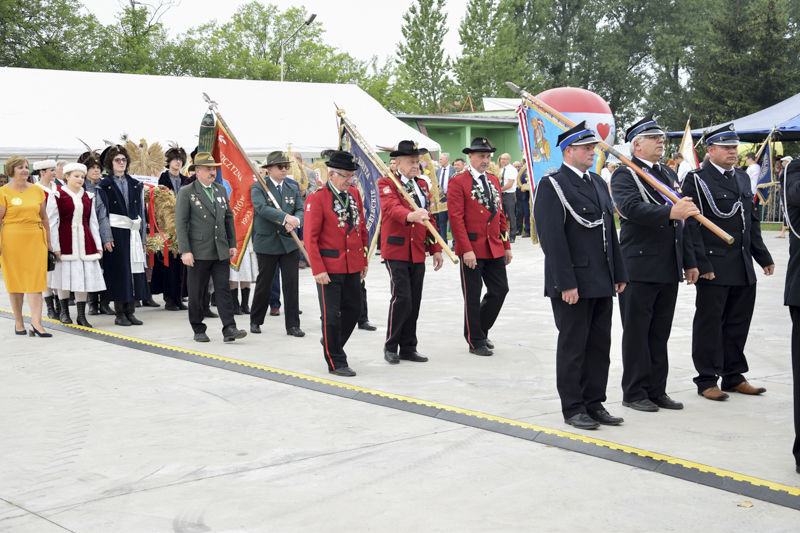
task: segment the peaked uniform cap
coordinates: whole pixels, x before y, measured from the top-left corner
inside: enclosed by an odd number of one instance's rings
[[[595,135],[593,131],[587,128],[585,120],[571,129],[564,132],[558,136],[557,143],[560,149],[563,151],[569,146],[576,146],[599,143],[600,141]]]
[[[716,145],[725,146],[738,146],[740,140],[734,128],[733,122],[709,133],[705,137],[706,146]]]
[[[626,142],[631,142],[637,135],[666,135],[662,128],[657,122],[653,114],[651,113],[634,124],[626,131]]]

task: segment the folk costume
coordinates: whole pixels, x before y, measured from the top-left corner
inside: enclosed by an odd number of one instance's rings
[[[787,268],[784,298],[784,304],[788,306],[792,322],[791,354],[793,377],[794,418],[795,438],[793,449],[797,472],[800,473],[800,159],[794,159],[785,166],[784,171],[783,203],[785,211],[785,218],[790,230],[789,238],[790,242],[789,260]]]
[[[581,171],[564,163],[557,172],[541,178],[535,194],[534,218],[545,258],[545,296],[550,298],[558,334],[556,361],[557,386],[565,422],[581,429],[595,428],[600,423],[615,425],[622,422],[621,418],[611,417],[604,408],[610,361],[611,323],[616,284],[628,281],[614,222],[614,208],[605,183],[598,174]],[[569,146],[579,146],[599,142],[592,131],[586,128],[585,121],[558,136],[558,143],[563,152]],[[562,292],[577,288],[579,300],[571,305],[562,299]]]
[[[76,193],[65,186],[60,188],[49,196],[47,207],[53,251],[61,254],[51,278],[53,288],[58,291],[61,307],[60,319],[62,323],[71,324],[68,306],[70,291],[75,293],[77,305],[77,323],[82,326],[92,327],[85,318],[87,297],[87,293],[104,291],[106,287],[100,263],[102,244],[94,202],[94,195],[81,189]],[[64,166],[64,174],[77,170],[85,172],[85,165],[75,163]]]
[[[97,186],[101,180],[92,183],[88,178],[88,172],[92,167],[97,166],[102,172],[103,168],[98,155],[90,149],[79,156],[77,162],[83,164],[87,169],[87,178],[84,182],[84,188],[87,193],[91,193],[94,197],[95,210],[98,223],[98,229],[103,246],[109,242],[113,243],[113,236],[111,230],[107,208],[99,194],[97,194]],[[101,292],[90,292],[87,297],[88,308],[87,315],[97,315],[101,314],[114,315],[114,313],[108,306],[108,302],[101,302]]]
[[[492,355],[488,333],[498,317],[508,290],[505,256],[510,247],[506,218],[502,208],[502,200],[498,178],[490,174],[480,174],[470,166],[462,173],[451,178],[448,188],[448,206],[451,230],[455,241],[455,254],[460,257],[461,290],[465,301],[464,336],[472,353],[479,355]],[[493,152],[497,150],[484,138],[475,138],[469,148],[464,148],[463,153],[482,152]],[[470,251],[475,253],[478,265],[474,269],[464,266],[463,255]],[[484,283],[487,292],[481,300],[481,294]]]
[[[204,296],[209,279],[213,278],[217,308],[223,326],[222,331],[225,343],[245,337],[247,332],[237,329],[234,317],[232,297],[229,288],[230,250],[237,247],[233,213],[225,188],[213,181],[208,188],[198,179],[190,184],[183,186],[178,194],[176,209],[176,230],[180,254],[191,253],[194,258],[194,266],[187,267],[187,283],[189,299],[189,320],[195,335],[194,339],[199,342],[209,342],[204,322]],[[199,152],[189,168],[190,173],[196,166],[219,167],[209,152]]]
[[[277,182],[267,174],[262,183],[256,182],[251,186],[251,196],[254,212],[252,235],[253,246],[258,259],[258,277],[250,316],[251,332],[259,333],[270,304],[270,295],[278,264],[280,269],[285,304],[284,308],[285,326],[288,335],[302,337],[305,333],[300,329],[299,306],[299,264],[301,256],[298,246],[285,227],[285,221],[289,215],[296,217],[303,223],[303,197],[299,186],[285,181]],[[269,154],[264,168],[279,164],[290,164],[284,152],[276,151]],[[272,199],[264,190],[264,184],[270,192]],[[278,205],[273,205],[272,198],[277,201]]]
[[[623,375],[622,379],[623,405],[642,411],[657,411],[659,407],[681,409],[683,405],[670,399],[666,392],[666,384],[669,367],[667,347],[677,300],[679,283],[683,281],[685,270],[697,268],[690,235],[683,232],[683,221],[670,219],[672,203],[627,167],[618,167],[611,177],[611,192],[620,215],[620,244],[630,282],[619,296],[620,311],[623,327],[622,347]],[[678,188],[678,175],[667,166],[633,157],[631,161],[669,188]],[[626,133],[626,141],[630,143],[638,136],[665,136],[664,132],[651,114],[631,126]]]
[[[345,191],[338,191],[328,179],[326,184],[307,197],[305,205],[305,245],[310,259],[313,276],[326,272],[331,280],[327,285],[317,284],[321,313],[323,354],[330,373],[353,377],[356,373],[350,369],[344,347],[357,323],[361,310],[361,299],[360,274],[367,266],[368,235],[363,214],[363,206],[357,187],[351,186]],[[330,155],[329,168],[355,172],[360,167],[349,152],[337,151]]]
[[[696,311],[693,323],[692,342],[692,358],[698,374],[694,379],[699,394],[716,387],[721,376],[721,390],[744,389],[756,393],[766,391],[749,386],[743,374],[749,371],[744,350],[756,297],[756,273],[753,267],[753,259],[764,268],[774,262],[762,239],[759,220],[755,212],[749,177],[745,172],[734,168],[727,170],[717,166],[709,160],[703,166],[688,173],[682,185],[683,194],[692,198],[702,214],[735,239],[730,246],[694,219],[687,220],[686,229],[691,235],[697,265],[701,276],[713,271],[714,280],[700,278],[697,283]],[[731,124],[706,135],[706,145],[739,145],[739,138]],[[728,395],[717,395],[714,399],[725,399]]]
[[[388,177],[381,177],[378,182],[381,212],[381,254],[389,273],[391,294],[386,339],[384,347],[384,358],[391,364],[398,364],[400,359],[425,363],[428,358],[417,353],[417,339],[416,330],[420,307],[425,271],[426,250],[430,255],[441,252],[441,247],[434,239],[424,224],[408,222],[407,216],[415,211],[404,198],[394,181]],[[427,181],[420,177],[409,179],[401,174],[399,181],[420,209],[430,209],[430,194]],[[419,155],[429,153],[425,148],[421,149],[412,141],[401,141],[396,151],[391,152],[391,157]]]
[[[103,301],[114,302],[115,324],[122,326],[141,325],[141,321],[135,317],[135,300],[147,299],[149,293],[145,273],[145,262],[144,243],[146,238],[144,220],[144,185],[126,173],[121,176],[114,175],[113,159],[119,155],[125,156],[128,160],[126,166],[131,163],[126,149],[118,144],[107,148],[100,157],[108,173],[97,185],[98,196],[102,199],[109,212],[109,221],[114,241],[114,249],[105,254],[103,260],[104,276],[107,289],[102,296]]]
[[[171,311],[185,310],[189,309],[183,304],[181,296],[183,281],[186,274],[186,269],[177,253],[169,251],[170,257],[165,265],[163,252],[155,254],[150,286],[151,294],[162,294],[165,301],[165,309]],[[171,174],[169,170],[165,170],[159,177],[158,185],[168,188],[176,199],[179,192],[184,183],[184,176]],[[172,146],[165,154],[167,167],[173,159],[180,159],[185,166],[187,158],[185,150],[177,146]]]
[[[39,179],[38,173],[42,170],[55,169],[58,161],[47,159],[38,161],[33,164],[33,169],[36,174],[35,179],[35,185],[42,189],[45,194],[45,201],[49,201],[49,196],[59,188],[63,183],[56,179],[46,185]],[[58,296],[53,290],[52,279],[52,272],[46,272],[47,282],[47,288],[43,293],[44,300],[47,310],[47,317],[53,319],[59,319],[61,314],[60,303]]]

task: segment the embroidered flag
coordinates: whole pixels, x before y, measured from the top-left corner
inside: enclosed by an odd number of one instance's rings
[[[760,166],[760,170],[757,187],[757,195],[763,204],[767,204],[770,200],[773,185],[772,184],[773,166],[771,140],[769,136],[762,147],[757,158],[757,162]]]
[[[342,149],[351,153],[360,167],[356,172],[356,179],[354,184],[361,194],[364,211],[365,222],[368,232],[368,242],[371,243],[378,228],[378,223],[380,212],[380,204],[377,183],[382,174],[369,155],[362,150],[358,143],[352,141],[352,136],[346,125],[342,124],[341,129],[342,135],[341,139]]]
[[[218,176],[227,190],[229,199],[228,204],[233,211],[237,245],[237,255],[231,264],[238,270],[251,235],[253,216],[253,207],[250,194],[253,183],[258,182],[258,177],[253,174],[246,155],[238,150],[225,129],[218,123],[215,129],[214,144],[212,154],[215,161],[223,165],[217,169]]]

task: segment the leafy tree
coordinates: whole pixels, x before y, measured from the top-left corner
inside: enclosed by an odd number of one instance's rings
[[[0,0],[0,65],[29,68],[47,68],[69,70],[90,70],[95,62],[102,59],[95,52],[101,43],[97,36],[102,27],[93,15],[84,15],[80,14],[81,4],[76,0]]]
[[[410,96],[410,100],[405,107],[406,111],[413,112],[436,113],[444,107],[443,99],[451,82],[448,74],[451,64],[449,58],[444,55],[443,40],[447,32],[445,6],[445,0],[415,0],[403,16],[404,23],[401,29],[404,41],[397,44],[398,68],[397,72],[399,87]]]

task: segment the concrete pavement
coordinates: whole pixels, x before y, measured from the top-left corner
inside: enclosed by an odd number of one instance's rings
[[[56,331],[54,340],[15,337],[12,320],[0,317],[0,406],[0,531],[368,531],[572,530],[588,526],[602,531],[691,530],[709,526],[782,531],[796,530],[797,511],[625,465],[423,416],[367,404]],[[419,329],[420,349],[431,361],[388,366],[381,358],[389,293],[386,269],[374,258],[367,281],[371,317],[379,332],[355,331],[346,349],[358,377],[341,382],[566,431],[555,388],[555,328],[549,303],[542,295],[542,252],[526,240],[517,240],[509,273],[511,291],[491,337],[497,347],[492,358],[469,356],[462,334],[462,308],[457,267],[448,262],[439,273],[428,269]],[[799,488],[791,453],[793,437],[788,312],[781,304],[788,243],[765,231],[765,240],[777,264],[775,277],[759,276],[759,292],[747,349],[750,381],[769,390],[762,398],[734,395],[725,403],[710,402],[695,394],[690,348],[695,289],[682,286],[671,340],[670,395],[686,404],[686,410],[640,413],[621,407],[620,323],[615,309],[608,410],[626,419],[625,425],[581,434]],[[310,271],[301,271],[302,340],[284,335],[283,318],[267,317],[262,335],[223,345],[217,319],[208,320],[211,344],[193,343],[185,312],[138,309],[143,328],[114,327],[112,317],[90,317],[97,329],[328,379],[319,344],[318,302]],[[9,310],[8,296],[1,293],[0,305]],[[748,498],[754,507],[736,506]]]

